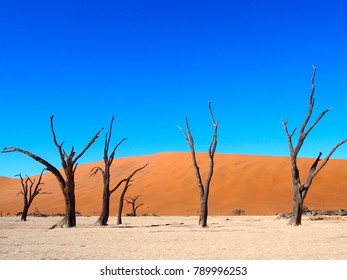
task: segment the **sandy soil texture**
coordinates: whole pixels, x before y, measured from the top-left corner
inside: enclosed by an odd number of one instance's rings
[[[108,227],[97,227],[93,225],[98,217],[78,217],[76,228],[65,229],[57,228],[49,231],[49,227],[59,221],[60,217],[50,217],[44,218],[30,217],[27,222],[20,222],[18,217],[6,217],[0,218],[0,260],[20,260],[24,259],[37,260],[138,260],[220,260],[227,259],[250,260],[289,260],[293,259],[298,260],[324,260],[347,259],[347,218],[327,218],[327,220],[313,221],[305,216],[303,226],[297,227],[286,226],[286,220],[276,220],[276,216],[219,216],[209,217],[209,228],[201,228],[197,226],[197,217],[165,216],[167,217],[125,217],[122,226],[115,226],[116,219],[112,216]]]

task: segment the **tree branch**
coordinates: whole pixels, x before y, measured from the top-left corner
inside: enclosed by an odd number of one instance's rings
[[[304,200],[309,189],[315,175],[314,172],[315,172],[320,159],[322,154],[320,151],[319,154],[314,162],[311,167],[306,179],[305,184],[302,185],[300,189],[300,191],[302,192],[302,196]]]
[[[295,132],[296,132],[296,127],[291,134],[289,133],[287,125],[288,121],[282,121],[282,124],[283,126],[287,137],[288,143],[290,150],[291,154],[293,153],[294,149],[292,141],[292,138]]]
[[[137,169],[126,178],[121,180],[114,189],[110,191],[111,195],[116,189],[118,189],[120,185],[124,182],[126,183],[126,189],[129,185],[129,182],[130,184],[132,178],[135,174],[143,169],[148,166],[149,163],[148,163],[143,166]]]
[[[110,123],[110,127],[109,131],[106,135],[105,149],[105,153],[106,155],[108,154],[108,150],[109,148],[110,142],[112,135],[112,131],[114,119],[114,117],[113,115]]]
[[[127,183],[129,183],[134,175],[138,172],[142,170],[148,166],[150,164],[148,163],[143,166],[139,168],[134,171],[133,172],[130,176],[128,176],[127,180],[126,178]]]
[[[186,140],[186,141],[190,147],[193,146],[194,146],[194,142],[192,137],[191,134],[189,126],[188,117],[186,116],[185,120],[187,132],[184,131],[181,126],[178,126],[178,127],[182,132]]]
[[[82,156],[90,147],[96,140],[98,137],[98,136],[103,129],[102,127],[94,136],[84,149],[80,154],[76,156],[76,158],[72,161],[74,165],[77,162],[80,157],[82,157]]]
[[[136,210],[140,207],[144,205],[144,203],[142,203],[138,205],[135,207],[135,211]]]
[[[309,128],[305,133],[305,138],[316,125],[324,116],[327,112],[328,112],[333,108],[330,108],[326,110],[321,113],[315,121]]]
[[[212,122],[212,123],[215,127],[216,123],[214,119],[213,111],[212,110],[211,103],[212,102],[208,101],[208,105],[211,118]]]
[[[108,163],[110,165],[111,165],[114,159],[114,158],[116,151],[121,144],[126,140],[127,140],[127,138],[123,138],[115,147],[112,152],[109,158]]]
[[[314,98],[315,86],[314,82],[316,73],[316,69],[314,65],[313,66],[313,74],[311,80],[312,89],[311,92],[310,97],[310,101],[308,113],[305,120],[304,121],[301,127],[300,132],[300,138],[301,136],[302,135],[306,135],[309,133],[305,133],[305,128],[309,121],[311,117],[313,111],[314,103]]]
[[[218,122],[215,122],[212,110],[210,101],[209,100],[208,105],[209,109],[212,122],[212,123],[214,127],[214,132],[209,148],[209,153],[210,163],[209,172],[206,180],[206,184],[205,186],[206,190],[204,191],[208,192],[209,186],[213,175],[214,163],[214,155],[216,150],[217,144],[217,138]]]
[[[317,166],[322,154],[322,152],[319,152],[319,154],[314,162],[311,167],[310,172],[314,172],[316,170]]]
[[[306,137],[316,125],[324,116],[325,114],[331,110],[331,108],[328,109],[322,112],[315,121],[307,130],[305,133],[305,129],[312,115],[313,110],[314,106],[315,98],[314,100],[315,86],[314,80],[315,82],[316,69],[314,65],[313,66],[313,74],[311,80],[312,88],[310,96],[310,101],[308,113],[306,118],[302,125],[301,129],[300,130],[300,138],[302,138],[304,140]]]
[[[30,152],[16,147],[11,146],[9,147],[5,147],[2,152],[3,153],[15,152],[19,152],[24,154],[32,158],[36,161],[46,166],[46,169],[54,174],[60,182],[64,182],[64,179],[58,169],[42,158]]]
[[[187,132],[186,132],[179,126],[180,129],[184,135],[187,143],[188,143],[189,147],[190,147],[193,164],[195,171],[199,189],[202,196],[205,193],[200,172],[200,169],[197,162],[195,151],[193,136],[192,135],[189,126],[188,117],[186,117],[186,126]]]
[[[98,172],[99,171],[101,171],[99,172],[103,174],[101,175],[104,175],[104,171],[101,167],[95,166],[97,167],[92,168],[89,175],[91,178],[91,176],[95,176]]]
[[[185,138],[187,143],[189,143],[188,137],[185,131],[183,130],[181,126],[178,126],[178,127],[181,131],[183,134]]]
[[[140,195],[138,195],[134,197],[131,196],[127,198],[124,198],[124,199],[127,203],[132,204],[136,202],[139,198],[140,197],[142,196]]]
[[[40,185],[45,184],[41,182],[43,181],[42,180],[43,172],[47,169],[43,169],[41,172],[40,176],[36,184],[35,183],[36,179],[32,180],[27,174],[26,176],[26,180],[22,177],[21,173],[20,173],[14,176],[20,177],[20,178],[22,189],[17,195],[22,194],[24,198],[25,204],[29,204],[29,208],[33,200],[37,195],[42,194],[41,191]]]
[[[332,155],[337,149],[338,148],[342,145],[347,142],[347,138],[343,140],[336,144],[325,158],[319,167],[315,170],[314,175],[315,176],[326,164],[329,160]]]
[[[123,183],[127,181],[126,177],[125,179],[123,179],[111,190],[110,191],[110,195],[116,191],[122,184]]]
[[[53,124],[54,116],[53,114],[50,118],[50,122],[51,130],[53,138],[54,143],[58,150],[61,160],[62,166],[65,170],[66,166],[65,156],[66,158],[67,156],[65,152],[62,148],[62,147],[64,143],[63,141],[61,144],[58,143],[55,132],[54,127],[54,122]]]

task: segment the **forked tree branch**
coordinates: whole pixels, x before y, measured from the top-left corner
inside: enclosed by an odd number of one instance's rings
[[[72,161],[74,165],[78,160],[79,158],[83,156],[83,155],[91,146],[96,140],[98,137],[100,133],[104,128],[101,128],[94,136],[84,149],[83,149],[81,153],[76,156]]]
[[[325,158],[322,162],[320,166],[315,170],[314,175],[315,176],[326,164],[329,160],[330,158],[337,149],[338,148],[342,145],[347,142],[347,138],[343,140],[336,144]]]
[[[90,172],[89,176],[92,177],[90,176],[95,176],[98,172],[102,173],[103,176],[104,174],[104,170],[100,167],[97,166],[93,168],[92,169]]]
[[[142,196],[140,195],[138,195],[133,197],[131,196],[127,198],[125,198],[125,201],[129,203],[130,205],[132,202],[136,202],[139,198],[140,197]]]
[[[209,190],[209,186],[213,175],[214,167],[214,155],[216,150],[217,144],[217,138],[218,122],[215,122],[211,106],[210,101],[208,103],[211,118],[214,128],[214,132],[209,148],[209,155],[210,163],[209,172],[206,181],[206,186],[208,192]]]
[[[217,144],[217,138],[218,122],[215,121],[210,100],[208,103],[209,112],[214,129],[214,133],[210,144],[208,149],[208,153],[210,162],[209,172],[207,176],[205,186],[203,185],[199,167],[197,162],[194,144],[194,140],[189,126],[188,117],[186,117],[186,131],[179,126],[178,127],[182,132],[189,146],[191,151],[193,164],[201,196],[208,195],[209,187],[213,175],[214,161],[214,155],[216,150]]]
[[[30,205],[33,200],[37,195],[42,194],[48,194],[46,193],[41,193],[41,189],[42,190],[39,186],[45,184],[42,182],[43,172],[47,169],[43,169],[40,174],[39,178],[36,184],[35,185],[36,179],[32,180],[27,174],[25,181],[24,179],[21,174],[22,173],[17,174],[16,177],[19,177],[21,182],[22,190],[17,194],[22,194],[24,198],[27,202]]]
[[[108,151],[110,143],[112,136],[112,131],[114,119],[114,117],[113,115],[110,123],[110,128],[106,135],[105,142],[105,151],[104,149],[105,155],[108,155]]]
[[[66,167],[66,163],[65,159],[67,156],[66,152],[62,149],[64,142],[63,142],[60,144],[58,143],[55,132],[54,127],[54,122],[53,124],[54,116],[53,114],[50,118],[50,122],[51,130],[53,138],[53,141],[58,150],[60,158],[61,158],[62,167],[65,169]]]
[[[338,147],[347,142],[347,138],[343,140],[336,144],[322,162],[323,163],[319,164],[322,155],[321,151],[313,163],[307,175],[306,181],[302,184],[300,179],[300,175],[297,164],[297,156],[306,138],[312,130],[319,122],[331,108],[324,111],[317,117],[311,125],[307,128],[309,122],[312,116],[313,111],[315,102],[314,96],[315,90],[315,82],[316,69],[313,64],[313,73],[311,81],[312,87],[310,96],[308,112],[301,126],[296,146],[293,146],[293,136],[296,130],[291,133],[288,132],[287,122],[282,122],[287,138],[290,151],[291,160],[292,178],[293,185],[294,189],[293,204],[293,216],[289,223],[290,224],[297,225],[301,224],[302,207],[305,198],[308,192],[314,178],[322,169],[324,167]]]
[[[69,156],[62,147],[64,143],[63,141],[60,145],[57,140],[53,122],[54,116],[53,114],[50,118],[51,130],[53,136],[53,140],[59,152],[63,168],[66,169],[68,162],[72,163],[74,166],[78,160],[90,147],[95,141],[100,133],[104,128],[101,128],[94,136],[91,140],[82,151],[80,154],[78,154],[74,159],[75,153],[74,146],[72,147]]]
[[[282,124],[283,126],[287,137],[288,143],[290,150],[291,154],[293,153],[294,149],[292,139],[293,135],[295,134],[296,128],[295,128],[291,134],[289,133],[287,125],[288,121],[282,121]]]
[[[288,144],[290,149],[291,155],[295,156],[296,157],[300,150],[305,140],[308,135],[312,130],[324,116],[325,114],[331,110],[331,108],[328,109],[322,112],[307,130],[305,131],[306,127],[308,124],[312,116],[315,101],[314,96],[315,91],[315,87],[314,80],[315,82],[316,69],[314,65],[313,66],[313,74],[311,80],[312,88],[310,96],[309,107],[307,115],[300,129],[300,131],[298,139],[297,144],[294,149],[293,142],[293,136],[296,131],[296,129],[290,134],[288,130],[287,123],[289,122],[285,121],[286,122],[282,121],[283,126],[288,140]]]
[[[195,171],[196,176],[198,184],[198,185],[201,195],[204,195],[205,191],[202,181],[201,175],[200,173],[200,169],[197,162],[194,144],[194,140],[189,127],[188,117],[186,117],[186,128],[187,132],[186,132],[179,126],[178,126],[180,130],[181,130],[185,137],[186,141],[188,144],[190,148],[192,157],[193,164]]]
[[[109,158],[108,163],[110,165],[111,165],[114,159],[115,155],[116,152],[119,146],[126,140],[127,140],[127,138],[123,138],[114,148]]]
[[[121,185],[127,181],[127,178],[126,178],[124,179],[123,179],[120,181],[118,183],[114,188],[110,190],[110,194],[114,193]]]
[[[143,166],[137,169],[131,173],[128,177],[121,180],[110,192],[111,195],[114,191],[115,191],[124,183],[126,183],[126,187],[130,183],[132,178],[135,174],[143,169],[148,166],[149,163],[148,163]]]
[[[138,195],[134,197],[130,196],[129,198],[124,198],[124,199],[127,203],[132,205],[132,206],[135,211],[140,207],[144,205],[144,203],[139,204],[136,206],[135,206],[137,201],[141,195]]]

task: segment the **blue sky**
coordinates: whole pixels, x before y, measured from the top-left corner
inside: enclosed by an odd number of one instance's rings
[[[317,66],[315,116],[329,107],[333,107],[308,138],[300,156],[315,157],[320,150],[325,154],[339,141],[347,137],[347,54],[347,22],[345,1],[253,1],[247,0],[231,1],[162,1],[158,0],[98,1],[12,1],[0,1],[0,56],[1,128],[0,147],[15,146],[29,150],[59,166],[58,154],[52,141],[49,122],[50,115],[55,114],[55,125],[58,141],[65,141],[64,147],[69,150],[73,144],[79,152],[102,126],[106,128],[96,143],[81,159],[80,163],[102,160],[104,139],[111,117],[115,116],[113,144],[125,137],[129,139],[118,149],[118,157],[123,157],[173,151],[190,151],[177,125],[184,125],[184,117],[188,115],[197,151],[207,151],[213,130],[209,117],[207,102],[211,100],[215,116],[219,123],[218,153],[274,155],[288,155],[287,141],[281,122],[287,119],[289,128],[299,127],[306,115],[311,84],[312,64]],[[23,154],[0,154],[0,175],[12,176],[20,172],[30,175],[39,173],[43,167]],[[341,147],[335,154],[335,158],[347,158],[347,147]]]

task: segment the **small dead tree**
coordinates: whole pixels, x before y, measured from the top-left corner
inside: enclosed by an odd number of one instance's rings
[[[189,127],[188,119],[186,116],[186,133],[179,125],[179,128],[183,133],[191,151],[192,159],[195,171],[197,181],[200,193],[200,210],[199,225],[202,227],[207,227],[208,207],[208,201],[210,185],[213,174],[214,168],[214,156],[217,144],[217,138],[218,122],[215,122],[210,102],[208,102],[208,105],[212,122],[214,128],[214,132],[208,151],[210,165],[209,166],[209,171],[206,180],[205,185],[203,184],[201,175],[199,167],[197,162],[195,150],[193,137]]]
[[[302,183],[297,162],[298,153],[303,145],[306,138],[311,131],[330,109],[323,111],[313,123],[307,128],[309,122],[313,111],[315,99],[314,100],[315,87],[315,83],[314,83],[316,72],[315,66],[313,66],[313,75],[311,81],[312,85],[308,113],[300,129],[296,146],[293,145],[293,137],[297,129],[294,129],[292,133],[289,132],[287,126],[287,121],[282,122],[288,141],[291,160],[291,169],[293,192],[293,206],[291,219],[288,224],[296,226],[301,225],[304,203],[306,197],[315,176],[319,173],[329,160],[332,155],[338,147],[347,142],[347,138],[336,144],[322,162],[319,164],[322,154],[320,151],[318,156],[312,165],[308,173],[306,180]]]
[[[119,199],[118,215],[117,220],[117,225],[123,224],[122,223],[122,214],[123,210],[124,202],[125,195],[128,189],[131,185],[130,182],[131,184],[132,179],[135,174],[143,169],[148,166],[148,162],[147,164],[137,169],[130,175],[125,180],[125,185]]]
[[[131,216],[137,216],[137,209],[145,204],[141,203],[142,204],[137,204],[136,205],[137,201],[141,195],[136,195],[138,196],[131,196],[127,198],[125,198],[125,200],[129,205],[130,203],[132,207],[132,211]]]
[[[18,194],[23,196],[23,203],[24,201],[23,209],[21,217],[21,221],[26,221],[29,209],[35,197],[40,194],[47,194],[42,192],[41,191],[40,185],[44,184],[42,181],[43,172],[47,169],[43,169],[41,173],[37,182],[35,182],[35,179],[31,179],[30,177],[26,175],[25,181],[21,174],[15,175],[20,178],[22,189]]]
[[[56,225],[62,227],[76,227],[75,193],[75,174],[78,164],[77,162],[96,140],[99,134],[103,129],[103,128],[99,130],[82,151],[77,156],[73,145],[69,155],[63,148],[64,141],[60,144],[58,143],[54,129],[53,121],[54,115],[52,115],[50,119],[51,129],[52,134],[54,143],[58,150],[61,161],[62,167],[65,174],[65,178],[62,174],[57,168],[44,159],[34,154],[29,151],[25,150],[15,147],[7,147],[3,149],[2,153],[19,152],[24,154],[30,157],[36,161],[46,166],[46,169],[52,173],[57,179],[63,195],[65,203],[65,215],[61,222]],[[51,227],[54,228],[55,226]]]
[[[122,183],[126,181],[126,179],[121,181],[112,189],[110,189],[110,172],[111,166],[113,162],[117,148],[127,139],[124,138],[115,146],[110,155],[109,154],[109,148],[112,134],[112,130],[114,119],[113,115],[111,122],[109,131],[106,135],[105,143],[104,148],[104,169],[98,166],[93,168],[91,172],[90,176],[96,175],[99,171],[103,177],[103,197],[102,208],[101,213],[95,225],[99,225],[103,226],[107,225],[108,219],[109,219],[110,199],[111,195],[117,190]]]

